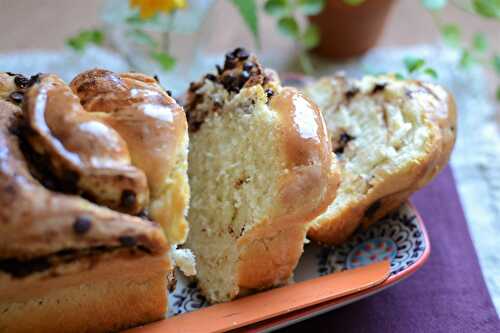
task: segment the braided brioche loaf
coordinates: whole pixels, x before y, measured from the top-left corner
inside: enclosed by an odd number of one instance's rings
[[[339,244],[346,240],[360,224],[366,226],[378,220],[401,205],[411,194],[424,186],[446,165],[454,144],[456,127],[455,105],[452,96],[439,86],[412,80],[397,80],[391,77],[365,77],[359,81],[338,76],[319,80],[305,88],[305,92],[320,108],[326,121],[334,152],[338,157],[342,172],[342,179],[337,196],[331,203],[326,212],[311,222],[308,237],[318,242],[328,244]]]
[[[223,68],[218,67],[218,74],[208,74],[200,81],[192,84],[188,92],[185,108],[189,126],[190,146],[188,171],[192,196],[189,213],[191,230],[185,245],[196,254],[198,285],[210,302],[219,302],[230,300],[251,290],[267,288],[287,283],[302,253],[307,221],[320,214],[333,199],[339,180],[338,171],[327,136],[325,124],[317,107],[295,89],[282,87],[275,73],[264,69],[255,58],[241,48],[227,54]]]
[[[76,77],[70,87],[55,75],[36,75],[30,79],[10,73],[0,73],[0,204],[3,208],[0,212],[0,332],[109,332],[163,318],[167,309],[167,282],[172,279],[171,247],[185,239],[188,228],[184,216],[188,199],[187,170],[187,123],[182,109],[152,78],[138,74],[117,74],[102,70],[92,70]],[[144,215],[162,224],[164,231],[155,222],[145,219]]]

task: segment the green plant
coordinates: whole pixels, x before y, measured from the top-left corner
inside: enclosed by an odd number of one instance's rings
[[[267,0],[264,5],[264,11],[277,19],[277,28],[282,34],[298,42],[299,46],[299,59],[302,67],[306,73],[311,73],[313,68],[307,52],[319,44],[320,37],[318,29],[315,25],[299,21],[299,16],[308,15],[314,15],[320,13],[323,9],[325,4],[325,0]]]
[[[428,76],[434,79],[438,79],[438,74],[434,68],[426,66],[426,62],[427,61],[422,58],[420,58],[412,56],[408,56],[403,59],[403,60],[407,73],[407,75],[418,74],[423,74]]]
[[[419,76],[423,75],[431,78],[435,80],[438,79],[438,75],[437,71],[433,68],[426,65],[426,61],[425,59],[413,56],[406,56],[403,60],[403,64],[405,69],[405,73],[395,72],[385,72],[377,70],[376,69],[366,65],[363,65],[364,71],[367,75],[372,75],[376,76],[383,75],[393,75],[397,79],[402,80],[408,78],[413,78],[418,75]]]
[[[148,2],[130,0],[129,5],[134,12],[123,20],[130,27],[127,36],[145,47],[151,59],[157,63],[163,71],[170,71],[176,66],[176,60],[170,52],[170,34],[171,26],[167,27],[166,31],[161,33],[160,38],[156,38],[143,27],[148,23],[155,23],[159,22],[160,16],[165,15],[169,16],[168,24],[172,25],[175,24],[175,15],[177,10],[182,10],[185,6],[186,1],[177,2],[170,0],[163,0],[153,4]],[[260,45],[258,21],[258,8],[255,0],[228,0],[237,10],[253,36],[257,46]],[[91,30],[83,30],[76,35],[67,39],[66,43],[69,47],[78,52],[82,52],[90,44],[100,45],[104,42],[105,36],[104,31],[97,29]]]
[[[463,69],[467,69],[478,64],[492,68],[500,79],[500,56],[498,52],[490,49],[487,37],[483,32],[476,32],[469,42],[463,38],[461,29],[459,25],[455,23],[445,22],[441,17],[440,12],[447,4],[447,0],[422,0],[423,6],[429,10],[435,22],[441,33],[442,38],[445,44],[460,51],[461,55],[458,65]],[[468,1],[453,1],[458,5],[473,12],[486,19],[496,19],[500,18],[500,0],[472,0]],[[500,102],[500,84],[496,91],[496,97]]]
[[[448,0],[421,0],[421,4],[430,12],[441,34],[442,38],[446,45],[460,50],[461,54],[458,65],[465,70],[476,64],[480,64],[493,69],[500,79],[500,52],[493,50],[489,50],[489,45],[488,40],[485,34],[481,32],[475,33],[471,41],[467,42],[462,38],[462,34],[460,26],[454,23],[444,22],[439,13],[448,4]],[[500,19],[500,0],[454,0],[455,4],[480,16],[486,19]],[[409,74],[419,70],[424,63],[422,59],[411,57],[404,60],[405,65]],[[437,77],[437,73],[431,68],[422,69],[423,73],[433,77]],[[352,0],[348,1],[344,1],[348,3],[354,2],[358,5],[366,0]],[[496,90],[496,97],[500,102],[500,84]]]
[[[104,40],[104,35],[102,31],[96,29],[94,30],[84,30],[80,32],[76,35],[72,37],[67,39],[66,43],[73,49],[78,52],[82,52],[87,46],[89,44],[101,45]]]

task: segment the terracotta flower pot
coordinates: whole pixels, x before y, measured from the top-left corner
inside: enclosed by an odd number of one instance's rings
[[[347,5],[341,0],[328,0],[324,10],[318,15],[309,17],[310,21],[318,26],[321,37],[320,44],[313,51],[314,53],[334,59],[343,59],[361,55],[374,46],[382,32],[386,19],[395,0],[366,0],[363,4],[356,6]]]

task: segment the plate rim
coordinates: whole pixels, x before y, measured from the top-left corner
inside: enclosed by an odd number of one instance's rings
[[[241,332],[256,333],[269,332],[292,325],[301,321],[309,319],[368,297],[378,293],[404,280],[412,275],[421,268],[426,263],[430,256],[431,250],[431,245],[429,236],[423,219],[420,213],[414,204],[409,199],[402,204],[408,205],[416,217],[416,221],[422,233],[426,245],[423,253],[413,265],[393,275],[391,275],[382,283],[362,291],[305,308],[280,316],[268,319],[264,321],[241,328]],[[236,332],[240,332],[238,329]]]

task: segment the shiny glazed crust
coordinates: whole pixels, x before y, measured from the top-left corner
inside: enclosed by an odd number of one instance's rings
[[[112,332],[164,318],[167,309],[166,270],[172,269],[167,257],[139,256],[135,258],[126,253],[100,261],[93,269],[77,270],[77,264],[65,269],[75,271],[55,278],[43,278],[35,275],[25,279],[11,279],[0,273],[0,332]]]
[[[189,125],[190,139],[190,179],[193,196],[190,209],[191,232],[186,245],[197,255],[198,286],[210,302],[223,302],[252,292],[289,283],[303,250],[308,221],[322,213],[333,199],[340,180],[340,172],[331,148],[323,118],[317,106],[296,89],[281,86],[276,73],[263,67],[254,56],[239,48],[227,54],[223,67],[217,67],[217,72],[207,74],[202,80],[192,83],[187,95],[185,108]],[[220,214],[212,213],[220,209]]]
[[[281,92],[272,98],[270,108],[279,113],[282,124],[282,150],[289,173],[280,180],[281,188],[279,195],[279,203],[268,220],[263,220],[237,241],[240,251],[240,261],[238,267],[238,281],[243,293],[247,289],[262,289],[287,283],[292,274],[303,251],[307,222],[322,213],[334,198],[340,181],[340,171],[335,158],[331,153],[331,147],[322,115],[317,107],[298,91],[292,88],[283,88]]]
[[[421,110],[425,125],[431,132],[430,139],[425,148],[424,158],[405,163],[396,170],[373,183],[371,189],[361,200],[352,201],[333,214],[324,214],[311,224],[307,234],[309,238],[322,244],[337,245],[345,241],[361,225],[366,227],[382,218],[397,208],[415,192],[432,180],[443,168],[447,164],[455,142],[456,132],[456,108],[453,96],[444,89],[436,85],[410,80],[403,82],[390,77],[370,78],[364,78],[371,85],[370,92],[365,91],[359,82],[341,77],[324,78],[306,88],[307,95],[314,95],[314,90],[323,89],[335,95],[334,99],[338,105],[346,103],[355,96],[372,96],[377,89],[384,90],[386,86],[394,85],[390,93],[397,98],[404,100],[424,98],[432,100],[432,106]],[[319,105],[323,110],[330,109],[336,105]],[[323,115],[328,118],[327,114]]]
[[[186,117],[182,108],[159,84],[153,77],[137,73],[116,73],[100,69],[95,69],[78,74],[70,84],[71,88],[79,97],[84,109],[115,130],[126,141],[133,165],[143,171],[147,178],[149,189],[149,204],[146,209],[150,218],[162,225],[170,244],[180,244],[185,241],[189,228],[185,217],[189,201],[189,191],[187,175],[187,158],[188,138]]]
[[[24,149],[27,143],[23,135],[24,113],[11,97],[16,86],[12,75],[0,73],[0,204],[3,208],[0,213],[0,332],[103,332],[116,330],[162,318],[166,314],[167,275],[173,270],[168,253],[170,247],[159,225],[141,218],[120,213],[92,203],[76,195],[64,194],[47,189],[33,175],[30,169],[34,163]]]

